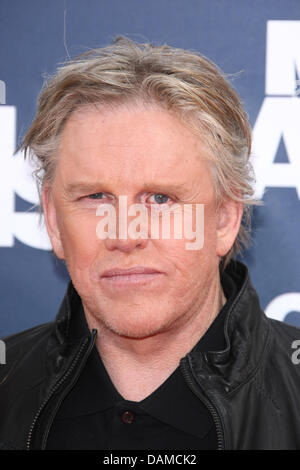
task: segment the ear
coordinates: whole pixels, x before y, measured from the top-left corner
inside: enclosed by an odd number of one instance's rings
[[[233,200],[229,198],[225,198],[218,209],[217,242],[217,255],[221,257],[226,255],[231,249],[238,234],[240,226],[243,213],[243,203]]]
[[[57,215],[52,193],[50,185],[45,185],[42,191],[42,201],[44,214],[47,230],[52,246],[53,250],[58,258],[65,259],[63,247],[61,239],[60,232],[57,221]]]

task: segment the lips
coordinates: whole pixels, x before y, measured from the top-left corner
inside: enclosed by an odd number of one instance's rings
[[[142,266],[136,266],[129,268],[120,268],[118,267],[107,270],[102,273],[100,280],[103,288],[108,290],[108,292],[113,292],[121,290],[123,293],[132,292],[131,289],[144,288],[154,288],[159,286],[164,273],[155,268]]]
[[[126,268],[114,268],[104,271],[101,276],[102,278],[106,278],[124,276],[137,275],[158,274],[162,272],[160,271],[155,268],[146,267],[142,266],[134,266],[136,267]]]

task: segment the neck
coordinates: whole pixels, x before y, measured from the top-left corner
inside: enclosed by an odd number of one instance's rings
[[[140,401],[150,394],[164,382],[177,367],[181,358],[185,356],[197,343],[205,333],[216,317],[225,303],[226,299],[219,280],[218,280],[209,293],[206,300],[201,309],[193,314],[188,314],[181,321],[167,330],[149,337],[136,339],[121,336],[112,331],[85,310],[89,327],[98,329],[97,347],[104,365],[111,379],[119,393],[127,400]]]

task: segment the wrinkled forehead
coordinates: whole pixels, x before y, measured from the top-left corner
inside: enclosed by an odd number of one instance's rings
[[[104,180],[120,184],[123,182],[125,186],[142,183],[148,185],[162,181],[169,184],[174,183],[178,185],[191,184],[197,179],[203,186],[209,179],[206,147],[201,139],[197,136],[173,114],[157,106],[132,106],[125,105],[114,108],[98,107],[82,108],[73,113],[68,119],[62,132],[59,145],[57,170],[60,177],[66,182],[79,177],[87,179]]]

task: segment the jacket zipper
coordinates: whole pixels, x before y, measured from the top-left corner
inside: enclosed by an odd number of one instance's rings
[[[84,349],[90,338],[85,338],[82,343],[70,367],[60,379],[55,384],[47,396],[41,404],[34,418],[32,423],[28,434],[26,446],[26,450],[30,450],[33,433],[34,429],[42,411],[48,403],[51,398],[56,391],[61,385],[70,375],[74,369],[78,362]],[[90,346],[87,352],[87,357],[91,351],[94,344],[97,331],[93,329],[91,339]],[[45,443],[52,423],[54,418],[54,413],[50,424],[49,422],[44,435],[43,443]],[[61,403],[63,399],[63,397],[59,402],[57,409]]]
[[[180,363],[184,378],[187,384],[191,390],[202,402],[208,409],[211,414],[213,420],[215,425],[217,437],[217,450],[224,450],[225,448],[224,435],[222,423],[220,417],[217,412],[215,408],[210,401],[203,396],[198,390],[190,376],[186,359],[182,359]]]

